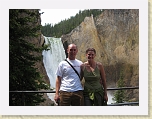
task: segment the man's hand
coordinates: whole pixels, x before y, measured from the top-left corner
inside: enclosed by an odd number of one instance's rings
[[[54,100],[55,100],[57,104],[59,104],[59,100],[60,100],[59,94],[55,94]]]

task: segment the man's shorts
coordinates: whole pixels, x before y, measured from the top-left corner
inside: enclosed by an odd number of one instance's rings
[[[73,92],[60,91],[60,101],[59,105],[62,106],[83,106],[84,104],[83,91],[81,90]]]

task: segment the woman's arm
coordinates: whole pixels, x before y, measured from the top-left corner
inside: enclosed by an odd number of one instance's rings
[[[84,65],[83,63],[80,67],[80,79],[82,86],[83,88],[84,86],[85,81],[84,78]]]
[[[108,102],[107,91],[106,78],[105,72],[103,67],[101,63],[99,63],[100,72],[101,76],[102,83],[104,90],[104,97]]]
[[[80,79],[82,82],[82,80],[84,76],[84,64],[81,64],[80,67]]]

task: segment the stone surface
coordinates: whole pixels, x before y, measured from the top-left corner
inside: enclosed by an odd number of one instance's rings
[[[65,48],[66,50],[68,45],[68,44],[73,43],[77,45],[78,47],[78,51],[77,58],[83,61],[83,62],[86,61],[85,52],[87,48],[92,47],[96,49],[97,53],[96,57],[96,61],[101,62],[103,65],[105,69],[107,82],[108,87],[116,87],[117,81],[120,77],[120,73],[123,73],[124,80],[125,84],[125,86],[129,87],[132,86],[139,86],[139,11],[135,9],[129,10],[126,9],[122,10],[116,9],[114,10],[104,10],[103,13],[96,17],[95,18],[91,15],[90,17],[86,17],[82,23],[74,29],[68,34],[62,36],[62,41]],[[129,91],[127,94],[128,94],[130,98],[134,98],[134,95],[129,95]],[[135,95],[136,100],[138,100],[139,96],[139,95]],[[140,92],[136,91],[137,94]]]

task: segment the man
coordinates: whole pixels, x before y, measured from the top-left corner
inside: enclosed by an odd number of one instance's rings
[[[56,82],[56,91],[54,99],[57,102],[59,99],[59,105],[62,106],[82,106],[83,104],[83,88],[81,84],[80,78],[79,77],[72,67],[71,68],[70,64],[75,68],[79,75],[80,75],[80,66],[82,63],[82,62],[76,59],[76,55],[78,51],[77,46],[74,44],[70,44],[68,47],[67,51],[68,55],[67,61],[62,61],[60,62],[56,72],[57,77]]]

